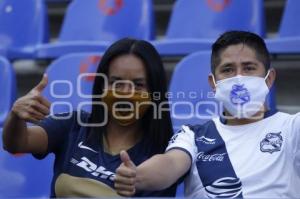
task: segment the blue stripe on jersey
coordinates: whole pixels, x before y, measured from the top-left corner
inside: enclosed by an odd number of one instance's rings
[[[196,159],[196,164],[199,175],[205,189],[207,196],[213,198],[233,197],[237,197],[242,198],[242,183],[236,174],[229,158],[225,143],[217,130],[215,125],[213,121],[211,120],[202,125],[190,126],[189,127],[195,134],[195,143],[198,149],[198,153]]]

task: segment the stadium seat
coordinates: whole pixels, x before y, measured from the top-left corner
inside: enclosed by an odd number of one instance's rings
[[[0,198],[49,198],[50,194],[50,189],[51,181],[53,173],[53,159],[54,157],[53,154],[42,160],[36,160],[32,155],[28,154],[11,154],[3,150],[3,146],[2,139],[0,141]],[[2,129],[0,129],[0,134],[2,138]]]
[[[4,56],[10,59],[15,59],[34,58],[37,45],[43,44],[48,42],[48,26],[47,9],[44,1],[38,0],[28,0],[24,1],[14,0],[1,0],[0,3],[0,55]]]
[[[55,60],[52,64],[48,66],[46,72],[48,75],[48,84],[44,91],[43,95],[51,102],[51,114],[62,112],[71,112],[74,110],[82,109],[89,112],[91,107],[89,103],[91,101],[92,85],[93,87],[94,75],[86,73],[95,73],[101,58],[100,53],[76,53],[74,54],[69,54]],[[83,105],[80,109],[81,103],[85,103],[88,105]]]
[[[3,150],[3,146],[2,139],[0,139],[0,198],[18,197],[20,198],[29,197],[33,198],[37,197],[44,198],[49,197],[50,191],[50,185],[52,173],[52,156],[42,161],[38,161],[34,159],[31,155],[25,154],[18,154],[14,155],[10,154]],[[14,71],[12,67],[8,61],[4,58],[0,56],[0,72],[1,80],[0,89],[2,93],[2,97],[0,99],[0,137],[2,137],[2,127],[4,120],[5,120],[16,97],[16,79]]]
[[[284,11],[280,26],[279,33],[277,38],[269,39],[266,40],[267,46],[271,53],[276,54],[292,54],[296,53],[299,54],[300,52],[300,15],[299,11],[300,1],[296,0],[287,0],[286,2]]]
[[[246,30],[254,32],[262,36],[265,36],[265,24],[263,0],[243,1],[219,0],[207,0],[203,1],[195,0],[177,0],[174,6],[165,39],[152,42],[153,43],[161,55],[186,55],[190,53],[202,50],[209,50],[213,41],[222,33],[229,30]]]
[[[102,52],[113,42],[124,37],[133,37],[148,40],[153,39],[154,35],[153,25],[154,21],[153,19],[152,0],[132,0],[128,1],[122,0],[73,0],[69,5],[64,20],[58,41],[56,42],[40,46],[36,56],[39,58],[55,58],[68,53],[87,52]]]
[[[171,115],[173,126],[174,131],[177,131],[181,125],[186,124],[200,124],[212,118],[212,116],[218,115],[222,110],[219,104],[215,101],[213,92],[208,82],[208,76],[211,71],[210,68],[210,51],[204,51],[202,52],[197,52],[187,56],[180,61],[177,65],[173,73],[169,89],[170,94],[169,98],[171,109]],[[268,106],[272,112],[276,111],[275,92],[274,87],[273,87],[268,97]]]
[[[206,110],[214,110],[214,103],[213,94],[208,82],[208,76],[210,72],[210,51],[200,52],[194,53],[182,59],[176,66],[174,70],[170,84],[169,91],[172,95],[169,99],[171,107],[171,116],[174,129],[176,131],[184,124],[199,124],[207,120],[205,116],[211,117],[211,113]],[[199,109],[197,109],[198,113],[202,115],[204,119],[197,118],[195,112],[196,108],[195,106],[198,102]],[[208,103],[199,104],[202,102],[207,102]],[[181,81],[184,79],[186,81]]]
[[[0,198],[8,198],[12,197],[25,198],[37,198],[35,197],[44,198],[49,197],[50,191],[50,186],[52,174],[52,165],[53,157],[49,157],[42,161],[35,160],[31,155],[25,154],[20,154],[12,155],[3,150],[3,146],[2,139],[0,139]],[[1,81],[0,88],[2,97],[0,99],[0,137],[2,138],[3,123],[7,116],[16,97],[16,79],[14,71],[9,62],[4,58],[0,56],[0,77]]]
[[[1,81],[0,86],[1,95],[0,100],[0,128],[2,127],[5,120],[10,110],[12,105],[16,98],[17,89],[16,88],[16,78],[14,70],[12,66],[6,58],[0,56],[0,77]]]

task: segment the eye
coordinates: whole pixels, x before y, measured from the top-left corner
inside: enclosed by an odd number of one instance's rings
[[[137,82],[134,83],[134,84],[137,90],[142,89],[146,87],[145,83]]]
[[[233,68],[231,67],[225,66],[227,67],[225,67],[221,69],[221,73],[223,73],[228,74],[233,72]]]
[[[244,67],[244,70],[247,71],[252,71],[256,70],[255,66],[251,65],[248,65]]]
[[[134,86],[136,90],[143,90],[147,89],[147,84],[145,80],[133,80]]]

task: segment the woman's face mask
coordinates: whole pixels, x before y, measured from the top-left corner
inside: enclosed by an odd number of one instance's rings
[[[213,78],[216,88],[215,98],[222,103],[225,108],[233,117],[238,118],[249,118],[256,114],[257,112],[261,110],[264,105],[266,98],[267,94],[269,93],[269,89],[265,81],[269,75],[269,71],[265,78],[256,76],[244,76],[238,75],[234,77],[225,79],[224,80],[220,80],[215,83],[215,79]]]
[[[123,92],[114,90],[107,90],[107,94],[102,98],[102,100],[107,106],[109,114],[121,125],[126,126],[130,125],[134,123],[138,120],[143,117],[146,112],[151,104],[151,98],[149,93],[144,91],[127,92]]]

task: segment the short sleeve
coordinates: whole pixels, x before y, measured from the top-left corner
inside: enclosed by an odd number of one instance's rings
[[[39,123],[37,125],[41,127],[46,131],[48,138],[48,143],[47,152],[44,154],[33,154],[34,157],[38,159],[42,159],[48,155],[50,153],[58,153],[64,145],[70,131],[74,123],[74,120],[76,116],[76,112],[71,112],[69,113],[62,113],[51,115],[46,118]]]
[[[295,155],[296,159],[295,164],[297,164],[297,167],[300,168],[300,113],[299,113],[294,116],[292,124],[292,134],[293,146],[295,153]]]
[[[197,148],[195,144],[194,137],[195,137],[194,133],[189,127],[184,125],[178,132],[174,134],[172,138],[170,139],[169,144],[166,150],[167,151],[169,151],[173,149],[178,149],[183,151],[187,153],[190,157],[193,163],[195,161],[197,153]]]

